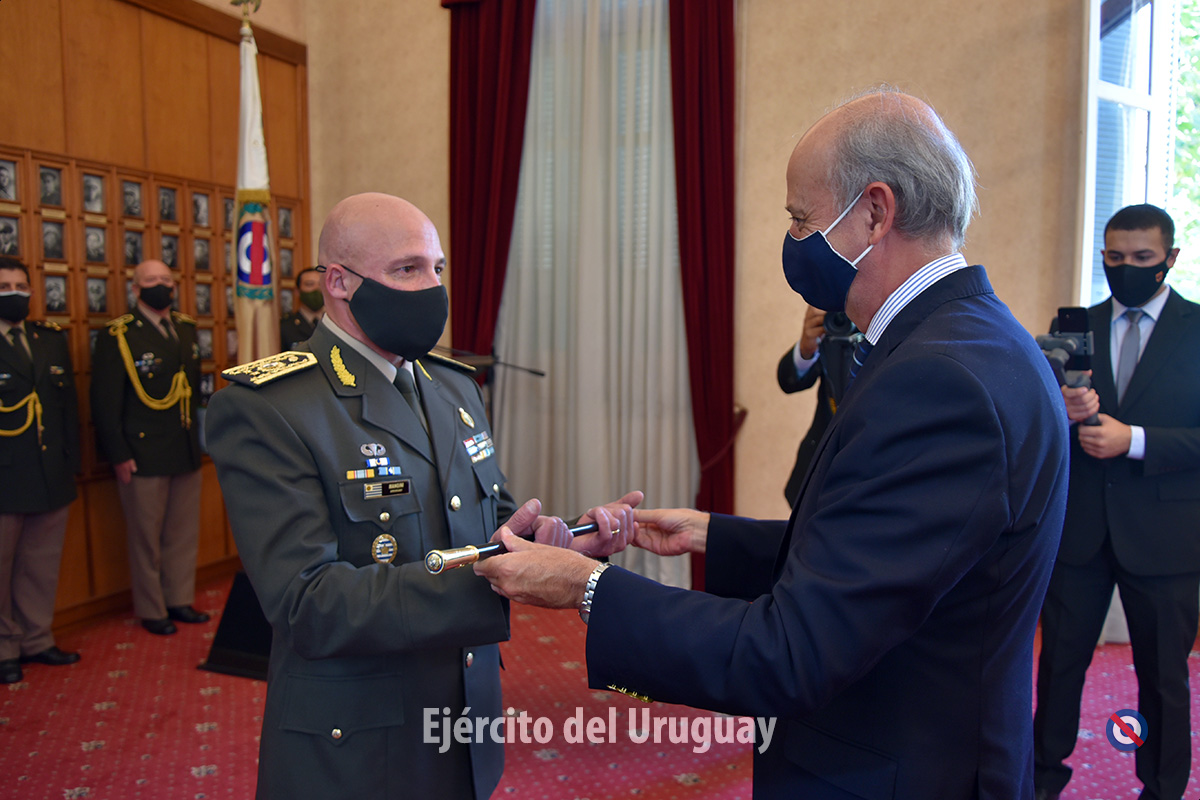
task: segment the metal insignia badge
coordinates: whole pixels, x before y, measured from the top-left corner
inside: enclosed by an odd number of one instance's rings
[[[386,449],[382,444],[376,443],[368,443],[360,445],[360,451],[364,456],[371,457],[378,457],[386,455]]]
[[[63,367],[55,365],[51,365],[49,368],[49,374],[57,376],[62,375],[66,372]]]
[[[464,409],[460,407],[458,410],[460,417],[465,424],[469,427],[474,428],[475,424],[472,416]]]
[[[395,538],[389,534],[381,534],[375,538],[372,544],[372,556],[375,562],[380,563],[390,563],[395,559],[397,548],[397,542]]]

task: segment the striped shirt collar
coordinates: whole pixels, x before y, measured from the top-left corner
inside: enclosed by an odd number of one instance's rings
[[[951,253],[928,263],[915,272],[892,293],[872,319],[865,334],[866,340],[873,345],[878,343],[886,328],[897,314],[922,292],[943,278],[968,266],[964,257],[959,253]]]

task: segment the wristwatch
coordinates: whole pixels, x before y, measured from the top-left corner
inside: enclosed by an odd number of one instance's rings
[[[586,625],[589,621],[592,603],[597,584],[600,576],[612,564],[606,563],[601,563],[591,572],[586,585],[584,598],[579,607],[579,613],[582,620]]]

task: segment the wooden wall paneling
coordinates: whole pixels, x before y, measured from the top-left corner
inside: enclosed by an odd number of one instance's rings
[[[145,108],[147,165],[151,171],[208,181],[212,179],[210,133],[208,48],[206,35],[197,30],[148,12],[141,12],[143,72],[143,95]]]
[[[130,589],[130,580],[123,513],[117,491],[115,478],[111,478],[85,483],[88,535],[94,596],[103,597]]]
[[[301,193],[300,176],[304,166],[301,162],[300,139],[301,120],[298,93],[297,67],[269,57],[259,56],[260,82],[263,102],[264,132],[268,154],[272,194],[298,198]]]
[[[88,565],[89,561],[86,520],[86,504],[84,496],[82,492],[71,505],[60,567],[55,609],[69,608],[85,602],[92,597],[92,591]]]
[[[65,47],[61,60],[64,77],[67,132],[65,144],[39,143],[40,148],[68,152],[77,157],[142,169],[146,163],[141,49],[142,41],[138,9],[116,0],[71,0],[69,13],[63,13],[62,36]],[[18,5],[43,5],[39,3]]]
[[[223,560],[230,554],[226,541],[225,520],[226,514],[214,464],[207,459],[201,466],[202,480],[202,487],[200,513],[200,531],[197,564],[202,566]]]
[[[236,185],[237,169],[238,131],[240,100],[240,59],[238,46],[212,37],[208,37],[212,164],[212,179],[216,182],[230,186]]]
[[[0,74],[7,77],[0,85],[0,105],[6,112],[0,116],[0,140],[10,145],[58,151],[66,150],[66,128],[63,93],[63,39],[60,29],[60,0],[39,0],[35,2],[16,2],[0,3],[0,29],[3,33],[3,45],[0,49]]]

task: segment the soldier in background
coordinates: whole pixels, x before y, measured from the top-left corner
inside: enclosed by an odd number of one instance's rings
[[[137,301],[132,312],[112,320],[97,339],[93,356],[91,405],[100,451],[113,467],[126,522],[134,610],[146,631],[165,636],[176,632],[175,622],[202,623],[210,616],[193,608],[199,525],[201,482],[197,416],[200,363],[194,319],[170,310],[176,284],[165,263],[153,260],[139,264],[133,274],[133,291]]]
[[[70,665],[80,660],[79,653],[61,651],[56,645],[51,626],[69,506],[76,496],[74,474],[80,470],[77,401],[67,335],[54,323],[27,321],[31,292],[28,268],[18,260],[0,257],[0,406],[6,410],[0,416],[0,498],[0,683],[11,684],[23,680],[22,663],[34,662],[55,666]]]
[[[297,278],[297,287],[299,294],[300,305],[298,309],[283,316],[280,329],[281,333],[280,342],[283,350],[293,349],[297,344],[307,341],[312,335],[324,312],[324,302],[321,290],[321,277],[317,269],[309,268],[302,271]]]

